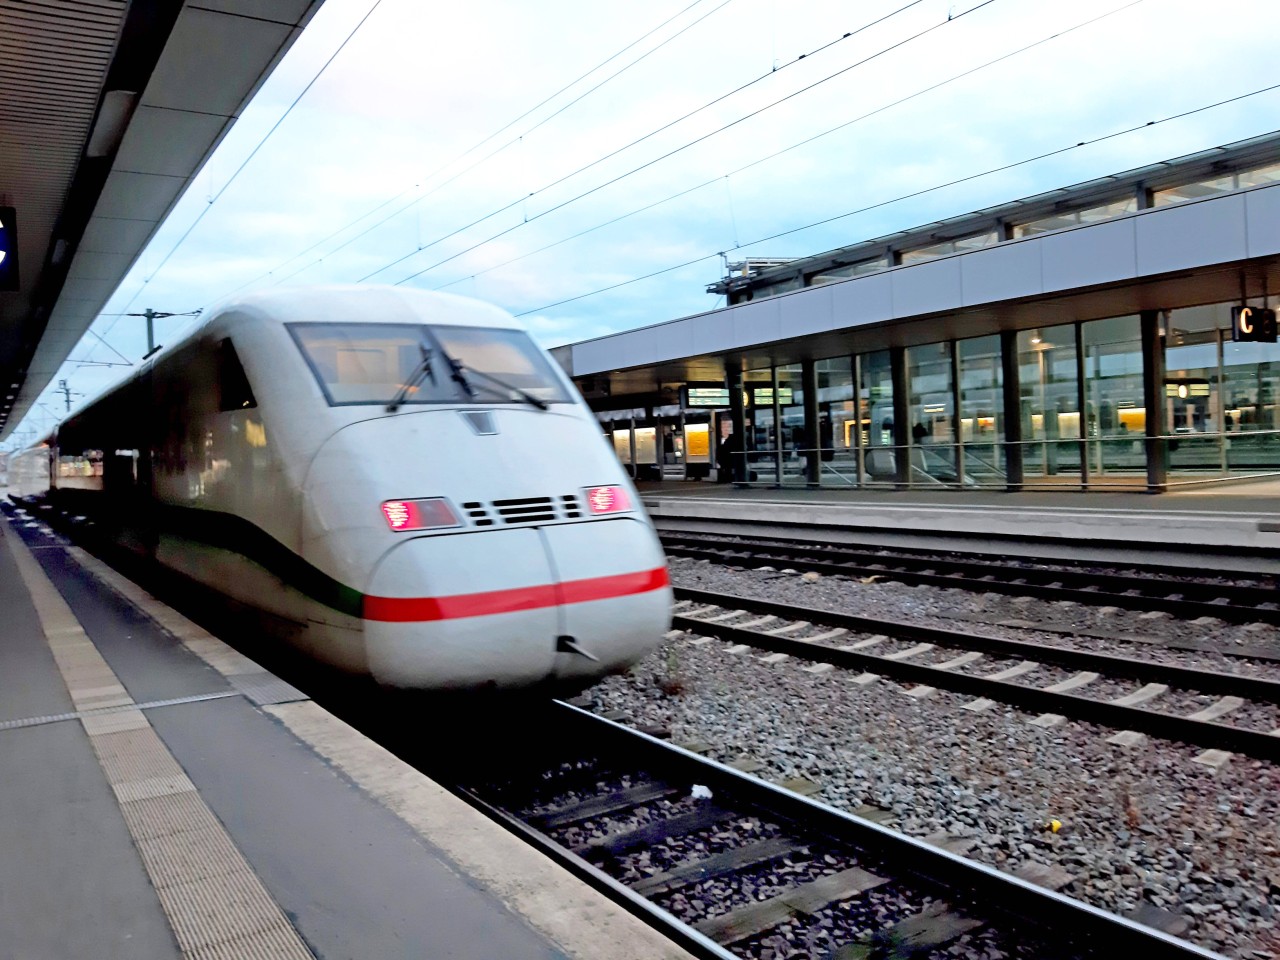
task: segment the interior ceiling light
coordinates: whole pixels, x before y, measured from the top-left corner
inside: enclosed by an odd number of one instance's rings
[[[108,157],[115,153],[124,134],[137,102],[138,94],[132,91],[111,90],[106,92],[88,142],[85,153],[87,157],[95,158]]]

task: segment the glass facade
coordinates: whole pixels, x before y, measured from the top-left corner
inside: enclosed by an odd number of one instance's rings
[[[598,413],[607,437],[637,479],[729,477],[723,445],[741,470],[740,483],[776,486],[1011,489],[1055,487],[1138,489],[1280,473],[1280,343],[1232,342],[1232,302],[1024,329],[1010,336],[988,335],[753,369],[742,373],[743,427],[741,440],[731,440],[733,410],[662,406]],[[1250,299],[1251,306],[1280,308],[1280,297]],[[1006,363],[1005,343],[1016,352]]]

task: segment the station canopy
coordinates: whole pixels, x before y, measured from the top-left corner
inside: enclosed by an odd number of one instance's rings
[[[0,267],[0,440],[7,438],[56,373],[228,130],[324,0],[0,0]]]

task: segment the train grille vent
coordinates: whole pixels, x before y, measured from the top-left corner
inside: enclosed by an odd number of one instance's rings
[[[503,523],[510,525],[551,522],[561,519],[576,519],[582,516],[579,500],[575,493],[558,497],[536,497],[493,501],[491,507]],[[463,504],[475,525],[491,525],[494,521],[488,517],[481,504]],[[484,517],[486,522],[481,522],[477,517]]]
[[[522,524],[555,521],[557,517],[554,502],[550,497],[525,498],[493,501],[492,506],[506,524]]]
[[[494,524],[494,520],[488,516],[488,511],[481,502],[466,502],[462,504],[463,509],[467,512],[467,516],[473,525],[481,527],[490,526]]]

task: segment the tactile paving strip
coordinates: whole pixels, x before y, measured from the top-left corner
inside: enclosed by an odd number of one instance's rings
[[[14,729],[78,719],[84,721],[91,735],[135,728],[136,716],[139,711],[160,707],[233,697],[240,695],[242,691],[234,690],[147,702],[140,704],[134,704],[61,714],[32,717],[0,722],[0,730]],[[306,699],[304,694],[298,699]],[[288,702],[282,700],[270,702]]]
[[[285,681],[266,671],[260,671],[255,673],[229,674],[226,678],[240,693],[259,706],[300,701],[310,699],[306,694]]]
[[[193,960],[257,958],[276,960],[314,960],[313,956],[177,762],[82,629],[74,615],[25,546],[13,538],[6,538],[35,606],[42,628],[78,713],[55,719],[79,718],[118,801],[126,823],[184,956]]]

